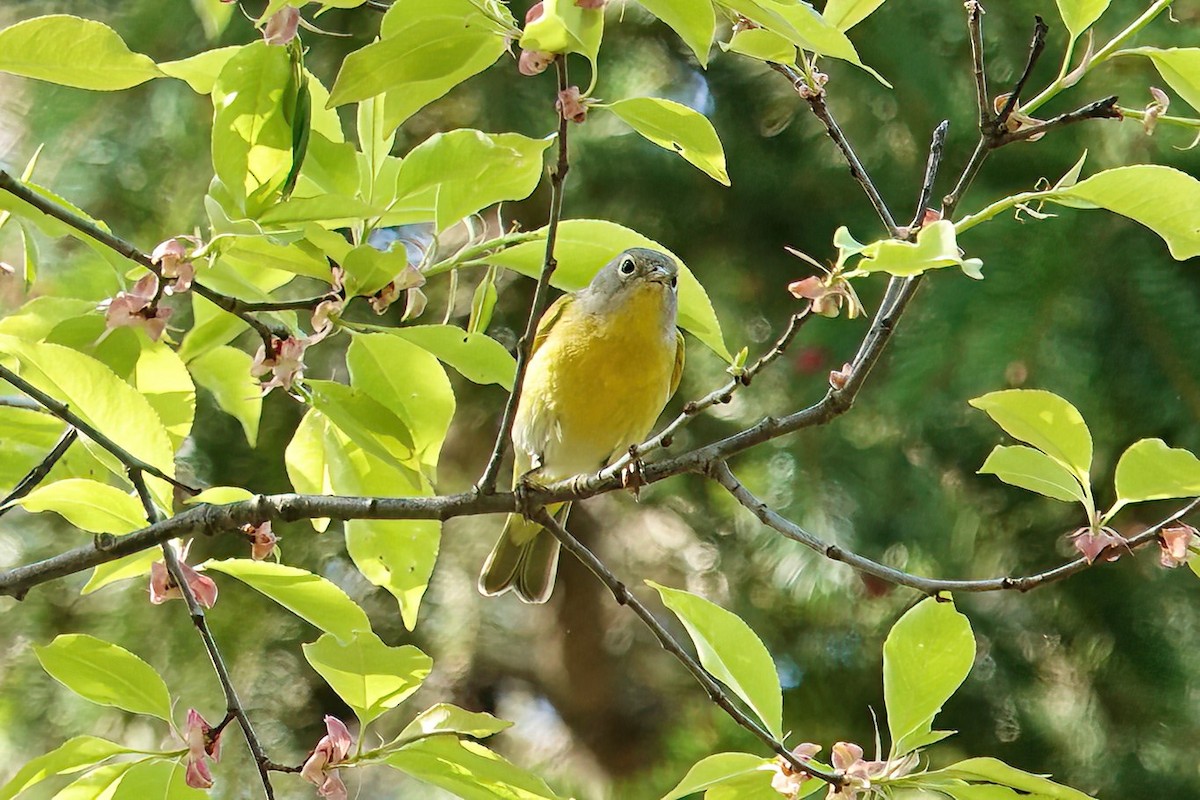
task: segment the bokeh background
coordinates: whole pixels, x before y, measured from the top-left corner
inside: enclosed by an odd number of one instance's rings
[[[825,538],[907,570],[946,578],[1037,572],[1071,555],[1062,535],[1082,523],[1076,509],[974,474],[1002,433],[966,400],[996,388],[1037,386],[1076,403],[1094,432],[1100,503],[1110,501],[1112,466],[1123,447],[1145,436],[1200,452],[1200,272],[1196,263],[1175,263],[1153,233],[1108,213],[1054,209],[1053,219],[1003,217],[968,234],[960,244],[985,262],[983,283],[946,271],[926,280],[888,353],[852,412],[828,426],[772,442],[734,460],[734,471],[777,510]],[[493,746],[581,799],[661,797],[697,759],[716,751],[757,749],[634,619],[567,558],[553,600],[544,608],[477,596],[473,581],[501,520],[451,520],[416,632],[404,631],[393,601],[353,571],[336,527],[322,536],[303,524],[282,529],[285,558],[333,579],[366,607],[385,642],[418,644],[436,660],[428,685],[379,729],[386,735],[428,704],[446,700],[517,721]],[[717,53],[703,72],[675,35],[633,3],[613,3],[596,96],[664,95],[708,113],[723,140],[733,187],[725,188],[599,113],[573,130],[566,216],[612,218],[678,252],[708,288],[733,349],[762,353],[796,305],[784,286],[813,270],[783,250],[786,244],[826,261],[839,224],[866,241],[884,232],[820,125],[783,79],[760,65]],[[937,722],[960,733],[927,752],[933,765],[988,754],[1107,798],[1200,797],[1200,621],[1195,574],[1161,569],[1148,551],[1035,592],[959,597],[979,641],[975,669]],[[589,500],[572,517],[574,529],[632,586],[646,579],[699,592],[741,615],[769,645],[785,685],[785,727],[796,741],[872,743],[875,714],[882,716],[881,647],[889,627],[917,597],[862,578],[771,533],[710,482],[680,476],[645,490],[638,505],[625,495]],[[155,81],[122,93],[91,93],[0,75],[0,166],[18,173],[40,143],[46,144],[35,178],[143,247],[203,224],[211,106],[178,81]],[[30,649],[61,632],[88,632],[121,644],[161,668],[182,704],[221,718],[220,690],[181,605],[150,606],[141,580],[80,597],[83,575],[37,587],[23,603],[0,599],[0,781],[28,759],[84,731],[151,746],[161,744],[161,728],[78,699],[41,672]],[[975,111],[962,5],[959,0],[895,1],[851,32],[862,57],[897,86],[892,92],[847,64],[830,64],[829,103],[899,219],[912,215],[930,131],[943,117],[951,122],[939,197],[973,148]],[[208,617],[271,756],[298,764],[322,733],[322,714],[350,715],[300,656],[315,631],[238,583],[219,579],[222,599]],[[1200,173],[1189,131],[1163,126],[1150,138],[1137,122],[1096,121],[996,152],[962,202],[963,214],[1064,172],[1087,150],[1088,170],[1151,160]],[[677,451],[815,401],[866,330],[867,320],[818,319],[766,375],[677,437]],[[552,74],[523,79],[506,57],[405,124],[396,143],[401,154],[433,132],[465,126],[542,136],[554,128]],[[58,11],[102,19],[136,49],[164,61],[255,36],[240,12],[214,40],[186,0],[6,0],[0,24]],[[200,481],[287,492],[282,453],[303,408],[277,391],[268,398],[256,448],[203,392],[187,461]],[[1035,13],[1051,22],[1049,48],[1031,83],[1044,86],[1056,72],[1066,36],[1050,0],[987,3],[985,30],[992,95],[1006,90],[1024,62]],[[467,489],[485,462],[505,396],[452,375],[459,408],[441,463],[439,490]],[[118,287],[85,247],[41,239],[42,275],[34,290],[102,300]],[[1140,109],[1160,80],[1145,61],[1119,58],[1044,109],[1049,116],[1111,93]],[[81,535],[40,517],[12,513],[0,521],[0,566],[21,564],[79,544]],[[310,68],[329,85],[342,55],[375,35],[379,14],[362,9],[322,15],[319,26],[352,34],[347,40],[304,34]],[[490,332],[510,345],[524,322],[533,282],[508,275]],[[1181,2],[1133,42],[1193,46],[1200,14],[1194,2]],[[254,797],[254,774],[240,740],[228,742],[213,798]],[[693,340],[681,389],[670,410],[718,385],[724,365]],[[443,797],[380,767],[362,777],[360,798]],[[430,317],[452,302],[464,321],[476,275],[467,275],[454,299],[442,279],[431,284]],[[1145,0],[1116,0],[1097,27],[1104,41],[1145,8]],[[545,220],[549,191],[544,187],[505,215],[531,229]],[[1137,507],[1118,519],[1129,530],[1170,511],[1163,504]],[[242,555],[236,541],[197,541],[200,557]],[[20,241],[12,225],[0,235],[0,258],[18,264]],[[309,785],[283,775],[276,780],[282,797],[312,797]],[[338,346],[329,345],[309,374],[337,374]],[[879,279],[861,290],[872,309],[883,287]]]

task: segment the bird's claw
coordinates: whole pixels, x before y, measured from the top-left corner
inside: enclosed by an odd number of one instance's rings
[[[527,519],[531,519],[542,506],[534,503],[531,495],[544,490],[545,486],[535,478],[540,469],[536,468],[525,473],[518,478],[513,487],[513,493],[515,497],[516,511]]]

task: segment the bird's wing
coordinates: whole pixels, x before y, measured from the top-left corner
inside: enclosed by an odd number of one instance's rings
[[[676,341],[677,345],[674,364],[670,382],[669,394],[668,397],[673,396],[679,386],[685,362],[685,340],[682,332],[677,330],[676,333]]]
[[[561,297],[552,304],[545,312],[539,321],[530,352],[530,359],[536,353],[549,336],[553,327],[562,317],[567,309],[575,300],[574,296],[568,294]]]

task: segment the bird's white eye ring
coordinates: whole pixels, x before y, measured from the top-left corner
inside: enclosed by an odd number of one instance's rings
[[[636,265],[634,261],[631,257],[626,256],[620,263],[619,270],[622,275],[632,275],[636,269]]]

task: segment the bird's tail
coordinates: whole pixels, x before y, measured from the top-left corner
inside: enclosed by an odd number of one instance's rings
[[[529,520],[518,514],[509,514],[500,537],[484,565],[478,583],[479,592],[488,596],[498,595],[512,589],[522,601],[529,603],[545,603],[550,597],[556,576],[559,548],[559,541],[539,524]],[[549,506],[547,510],[563,525],[570,510],[570,503]]]

